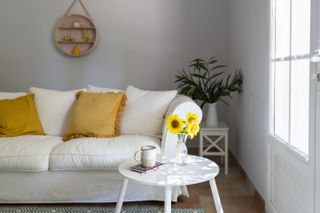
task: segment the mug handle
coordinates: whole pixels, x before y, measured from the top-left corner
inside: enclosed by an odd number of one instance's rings
[[[141,162],[141,160],[137,160],[136,157],[139,152],[143,152],[140,150],[138,151],[136,151],[134,155],[134,160],[138,162]]]

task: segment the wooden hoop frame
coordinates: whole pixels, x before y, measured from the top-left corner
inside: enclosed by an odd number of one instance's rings
[[[59,20],[55,28],[54,36],[54,40],[57,47],[65,54],[72,57],[77,57],[84,56],[92,52],[96,48],[99,38],[99,33],[93,20],[87,9],[83,4],[82,0],[74,0],[63,17]],[[69,14],[72,8],[76,2],[79,2],[84,11],[86,15],[76,14]],[[78,22],[80,26],[75,28],[74,24],[76,22]],[[75,48],[77,53],[75,55]]]

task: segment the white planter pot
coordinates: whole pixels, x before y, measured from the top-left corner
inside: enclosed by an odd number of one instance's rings
[[[208,104],[207,107],[206,121],[205,122],[206,127],[217,127],[218,125],[218,119],[216,103],[211,103],[213,104]]]

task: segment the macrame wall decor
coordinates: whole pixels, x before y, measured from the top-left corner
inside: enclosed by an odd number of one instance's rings
[[[65,15],[59,20],[55,30],[54,39],[57,46],[62,52],[69,56],[76,57],[84,56],[88,54],[95,49],[99,38],[98,31],[96,27],[92,17],[89,13],[82,1],[83,0],[74,0],[68,9]],[[78,1],[85,14],[86,15],[76,14],[70,14],[70,12],[73,7]]]

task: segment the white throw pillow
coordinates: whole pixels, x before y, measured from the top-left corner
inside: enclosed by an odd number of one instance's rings
[[[76,99],[76,93],[80,91],[80,90],[64,91],[60,91],[44,89],[31,87],[29,91],[35,94],[35,102],[40,119],[43,128],[45,133],[49,135],[61,136],[65,135],[67,126],[69,121],[70,112],[74,103]],[[80,89],[82,91],[86,91],[86,89]]]
[[[18,92],[0,92],[0,100],[9,99],[15,99],[22,96],[24,96],[28,93]]]
[[[88,92],[114,92],[116,93],[120,92],[124,92],[123,91],[118,89],[104,88],[91,85],[88,85]]]
[[[121,126],[121,134],[128,134],[151,135],[157,135],[161,134],[165,114],[170,103],[175,97],[177,93],[177,90],[169,91],[148,91],[137,89],[132,86],[128,86],[125,93],[127,97],[127,104],[122,115]]]

